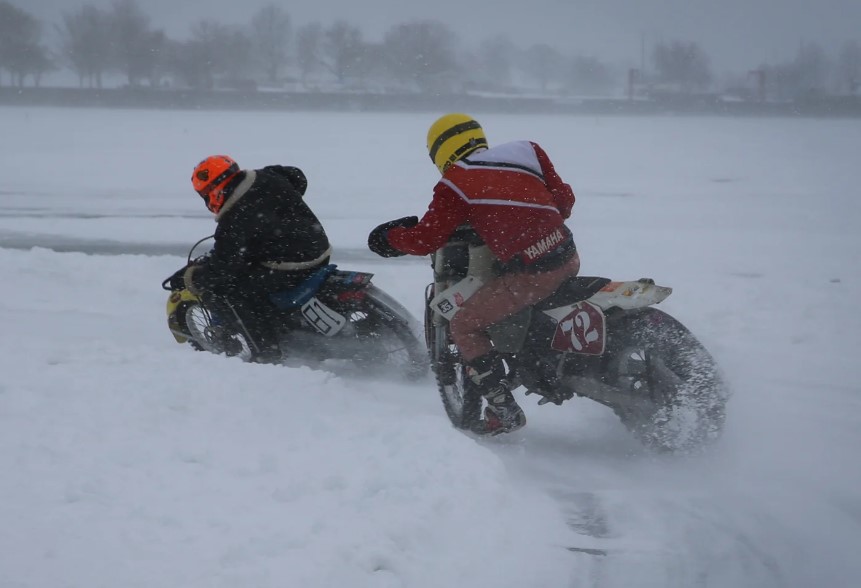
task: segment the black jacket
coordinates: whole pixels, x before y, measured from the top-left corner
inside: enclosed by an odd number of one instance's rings
[[[191,267],[185,274],[185,284],[193,293],[210,292],[228,295],[233,288],[252,288],[270,292],[284,289],[329,261],[331,249],[327,236],[318,219],[302,198],[308,184],[302,171],[295,167],[273,165],[256,170],[243,170],[227,185],[225,203],[216,217],[215,245],[203,264]]]

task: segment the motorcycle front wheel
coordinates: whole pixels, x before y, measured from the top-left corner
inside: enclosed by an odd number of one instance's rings
[[[430,284],[426,293],[425,320],[425,338],[432,369],[446,414],[453,425],[460,429],[469,429],[470,425],[481,418],[482,397],[466,385],[465,366],[459,351],[451,339],[447,321],[439,319],[439,324],[435,324],[435,316],[428,303],[433,297],[433,285]]]
[[[248,343],[243,335],[228,330],[227,325],[221,324],[206,307],[198,302],[188,302],[182,314],[186,330],[189,336],[189,344],[196,350],[239,357],[244,361],[250,360],[252,353]]]

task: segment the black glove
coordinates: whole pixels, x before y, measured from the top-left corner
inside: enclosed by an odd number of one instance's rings
[[[168,278],[167,282],[171,290],[181,290],[185,288],[184,278],[184,274],[187,268],[183,267],[177,271]]]
[[[402,256],[406,254],[396,249],[389,244],[387,237],[388,232],[393,228],[400,227],[409,228],[418,224],[418,217],[414,216],[408,216],[381,224],[372,231],[369,235],[368,242],[368,246],[371,251],[382,257],[390,258]]]

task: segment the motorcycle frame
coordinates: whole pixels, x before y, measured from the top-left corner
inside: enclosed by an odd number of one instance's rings
[[[449,344],[453,344],[447,325],[449,320],[430,306],[433,297],[469,277],[477,278],[486,283],[499,275],[494,272],[494,256],[487,246],[473,243],[468,234],[466,238],[453,238],[431,254],[435,281],[426,288],[426,305],[434,329],[443,330]],[[587,298],[539,312],[550,320],[558,322],[558,316],[566,313],[580,302],[588,300],[602,311],[608,331],[624,311],[648,307],[666,298],[672,291],[669,287],[655,286],[653,280],[643,279],[636,282],[610,282],[598,292]],[[620,394],[611,386],[596,383],[604,372],[609,359],[606,353],[595,354],[556,350],[559,355],[554,371],[559,380],[577,379],[581,382],[576,385],[561,386],[607,406],[632,403],[630,397]],[[521,342],[515,349],[509,348],[500,350],[513,375],[512,388],[528,383],[521,380],[538,381],[538,377],[520,365],[518,358],[524,349],[546,347],[548,352],[553,352],[549,340],[545,341],[543,336],[552,336],[554,331],[535,330],[534,318],[530,317],[522,327]],[[497,334],[506,329],[505,323],[500,323]],[[527,312],[537,312],[530,307]],[[490,335],[494,339],[493,326]],[[466,264],[466,272],[461,271]],[[548,402],[546,398],[539,403]]]

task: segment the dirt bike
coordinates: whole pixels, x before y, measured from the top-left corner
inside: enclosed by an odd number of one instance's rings
[[[566,280],[553,295],[491,327],[488,331],[496,350],[501,353],[508,368],[506,381],[512,390],[523,384],[527,393],[542,396],[538,404],[561,403],[575,396],[588,398],[612,409],[622,422],[645,446],[661,451],[692,450],[718,438],[724,425],[727,389],[712,356],[685,326],[668,314],[653,307],[672,293],[671,288],[657,285],[650,279],[620,282],[601,277],[576,277]],[[445,245],[432,254],[434,281],[426,287],[425,337],[443,405],[454,427],[466,430],[481,416],[482,398],[465,375],[464,363],[450,336],[449,322],[472,293],[494,275],[493,256],[472,231],[460,229]]]
[[[377,372],[388,367],[409,379],[419,378],[428,371],[428,357],[420,338],[418,322],[403,306],[372,283],[373,274],[338,270],[336,265],[330,264],[320,268],[296,287],[269,296],[275,308],[274,317],[278,330],[283,363],[316,366],[341,361],[365,371],[371,366]],[[254,355],[255,335],[247,331],[244,324],[228,300],[220,300],[218,304],[208,304],[185,288],[172,289],[170,276],[162,282],[162,288],[170,292],[166,308],[168,326],[178,344],[188,344],[197,350],[237,357],[249,362]],[[188,263],[200,263],[207,255],[194,257],[194,250],[211,236],[194,243],[188,256]]]

